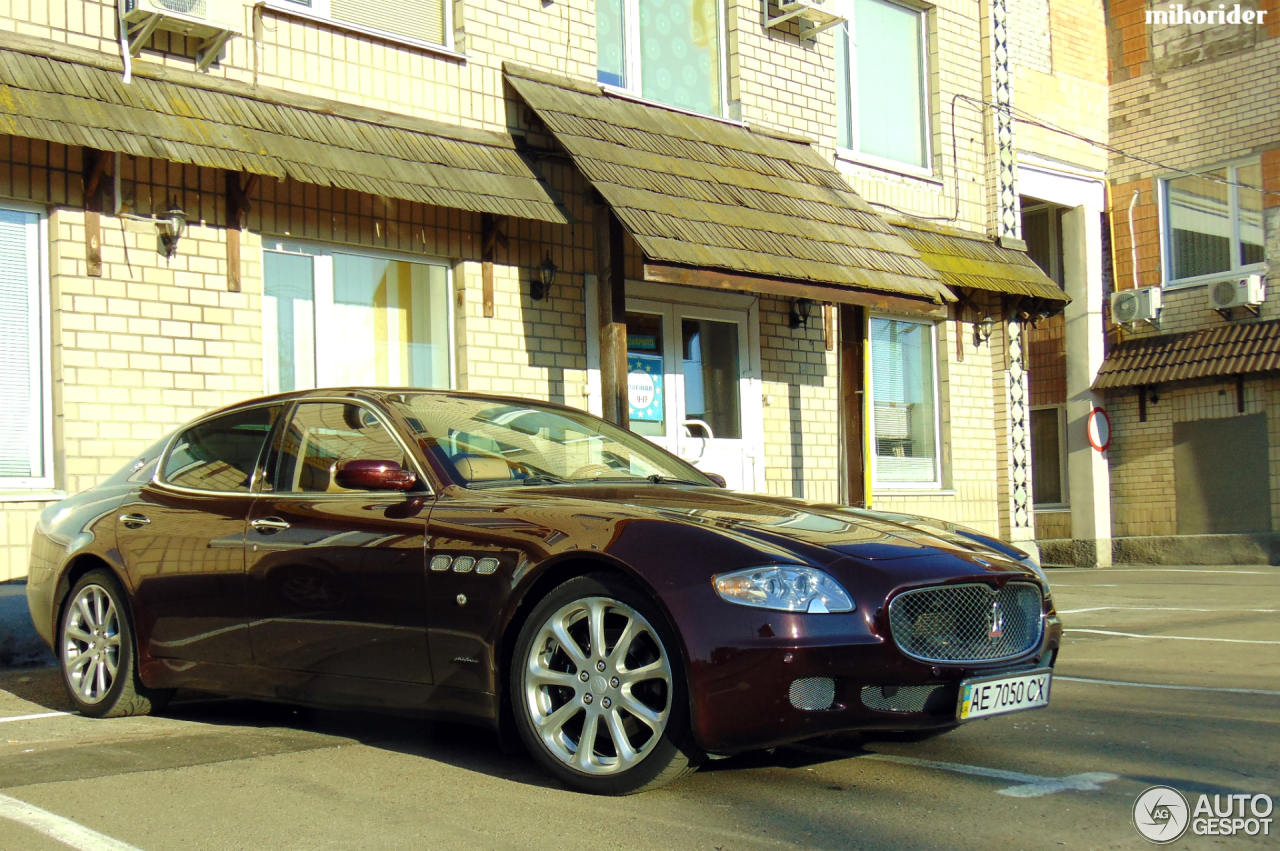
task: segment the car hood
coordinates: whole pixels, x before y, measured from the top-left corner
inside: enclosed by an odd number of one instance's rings
[[[870,562],[886,562],[942,554],[999,562],[1034,572],[1025,554],[1000,541],[961,526],[915,516],[863,510],[838,505],[814,503],[798,499],[732,491],[715,488],[662,485],[566,485],[529,489],[539,496],[588,500],[597,512],[601,503],[623,505],[679,523],[719,528],[791,552],[810,561],[827,563],[843,555]]]

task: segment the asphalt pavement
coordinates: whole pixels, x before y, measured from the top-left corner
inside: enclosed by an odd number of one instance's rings
[[[926,742],[839,737],[717,761],[676,786],[619,800],[586,796],[558,788],[525,756],[504,754],[495,736],[465,727],[366,714],[330,712],[189,695],[163,717],[97,720],[64,714],[68,707],[54,668],[0,670],[0,849],[118,851],[176,849],[696,849],[916,849],[1147,848],[1132,824],[1134,800],[1150,785],[1170,785],[1187,795],[1280,792],[1280,567],[1245,567],[1054,570],[1055,600],[1068,628],[1048,708],[973,723]],[[1277,848],[1275,824],[1269,837],[1185,837],[1168,848]]]

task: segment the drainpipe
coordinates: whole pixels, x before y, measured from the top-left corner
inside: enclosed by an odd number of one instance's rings
[[[1140,198],[1140,190],[1135,190],[1128,209],[1128,225],[1132,256],[1132,271],[1133,285],[1135,289],[1139,287],[1138,254],[1138,250],[1134,234],[1134,209]]]

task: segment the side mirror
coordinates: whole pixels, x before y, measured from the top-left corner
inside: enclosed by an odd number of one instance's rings
[[[715,473],[703,472],[704,476],[709,479],[717,486],[721,488],[727,488],[727,483],[724,477]]]
[[[417,474],[404,469],[395,461],[369,460],[350,460],[337,463],[335,474],[335,482],[339,487],[356,490],[378,490],[407,491],[417,482]]]

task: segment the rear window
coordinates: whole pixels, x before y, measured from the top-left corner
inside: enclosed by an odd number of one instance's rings
[[[187,430],[178,437],[165,461],[162,480],[174,486],[217,492],[249,492],[264,444],[281,409],[275,406],[237,411],[202,423]]]

